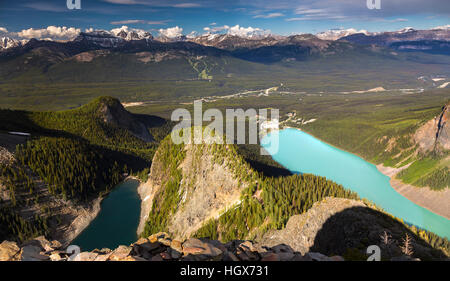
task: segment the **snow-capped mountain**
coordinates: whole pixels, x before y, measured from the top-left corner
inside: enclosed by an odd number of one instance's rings
[[[370,33],[366,34],[361,33],[357,33],[342,37],[340,39],[355,43],[362,44],[374,44],[384,46],[388,46],[395,42],[412,41],[427,40],[431,40],[450,41],[450,29],[446,28],[437,28],[426,30],[418,30],[408,27],[397,31],[389,32]]]
[[[0,40],[0,50],[4,50],[15,47],[22,46],[28,42],[28,40],[18,40],[8,37],[1,37]]]
[[[121,29],[119,30],[112,30],[111,32],[114,36],[122,38],[125,40],[129,41],[134,40],[141,40],[145,39],[147,40],[151,40],[154,38],[153,37],[150,33],[143,30],[139,30],[137,29],[135,30]]]
[[[351,28],[347,29],[335,29],[329,30],[315,34],[317,35],[315,36],[323,40],[337,40],[343,37],[358,33],[361,33],[367,35],[370,33],[366,30],[358,30],[354,28]]]
[[[149,41],[153,40],[153,36],[148,32],[143,31],[139,30],[134,30],[120,29],[111,31],[99,30],[86,32],[82,32],[72,41],[77,42],[87,42],[99,46],[103,48],[114,48],[119,46],[127,42],[141,40]]]
[[[240,48],[254,48],[274,45],[287,38],[283,36],[274,35],[248,36],[241,36],[229,34],[217,34],[207,34],[188,39],[192,42],[202,45],[206,46],[210,46],[222,49],[232,50]]]
[[[357,33],[340,38],[339,40],[343,40],[349,42],[361,45],[374,45],[391,48],[398,51],[418,51],[436,54],[450,55],[450,29],[446,26],[425,30],[416,30],[410,27],[404,28],[398,31],[390,32],[368,33],[370,34]]]

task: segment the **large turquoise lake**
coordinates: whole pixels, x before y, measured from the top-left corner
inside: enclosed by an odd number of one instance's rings
[[[289,128],[265,136],[262,141],[262,146],[268,150],[273,159],[294,173],[309,173],[325,177],[357,193],[362,198],[366,198],[396,217],[401,218],[406,222],[448,238],[450,238],[450,220],[435,214],[417,205],[396,192],[390,185],[390,178],[379,172],[375,165],[369,163],[357,156],[329,145],[306,133],[296,129]],[[278,133],[279,147],[277,152],[270,149],[270,143],[275,143]]]
[[[139,181],[135,180],[126,180],[115,187],[101,203],[101,210],[96,218],[90,224],[71,244],[79,246],[82,251],[90,251],[96,249],[107,248],[114,249],[121,245],[129,245],[137,240],[137,229],[140,217],[140,209],[141,201],[137,191]]]

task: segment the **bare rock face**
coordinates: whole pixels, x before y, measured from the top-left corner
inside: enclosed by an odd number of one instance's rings
[[[194,234],[207,220],[217,217],[225,210],[234,206],[239,203],[241,193],[244,188],[248,187],[248,182],[244,180],[240,180],[233,169],[232,161],[239,161],[227,155],[222,162],[217,160],[211,151],[212,147],[207,145],[194,145],[190,144],[184,146],[185,156],[178,168],[182,174],[178,191],[181,199],[178,203],[177,210],[173,213],[167,226],[170,233],[177,239],[185,239]],[[138,191],[142,200],[141,213],[141,219],[137,234],[140,234],[144,228],[144,226],[149,214],[152,210],[152,205],[155,200],[163,190],[164,186],[164,177],[170,172],[165,170],[167,165],[164,162],[162,151],[158,150],[155,154],[152,163],[151,171],[148,182],[140,186]],[[221,149],[227,150],[227,145],[223,145]]]
[[[450,104],[448,104],[443,107],[441,114],[426,123],[415,132],[414,136],[414,140],[419,146],[420,151],[425,153],[425,152],[450,150]]]
[[[226,163],[221,164],[215,163],[214,158],[209,152],[207,148],[196,145],[189,145],[186,149],[187,152],[185,160],[182,164],[183,178],[181,190],[183,190],[182,202],[183,206],[180,211],[174,214],[169,230],[172,233],[177,233],[176,238],[187,238],[203,225],[204,222],[219,215],[224,208],[230,207],[237,203],[239,200],[242,189],[246,187],[248,183],[239,181]]]
[[[104,97],[106,98],[101,98],[100,103],[99,112],[102,117],[104,122],[107,124],[113,125],[127,130],[131,133],[138,138],[142,139],[144,141],[149,142],[153,140],[152,136],[150,134],[145,125],[135,118],[131,113],[127,111],[119,101],[115,99]]]

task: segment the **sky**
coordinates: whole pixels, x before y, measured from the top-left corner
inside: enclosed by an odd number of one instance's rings
[[[238,34],[259,33],[270,33],[284,35],[307,33],[316,33],[332,29],[341,29],[354,28],[358,30],[379,31],[393,31],[408,27],[419,29],[426,29],[450,24],[450,0],[372,0],[381,2],[381,9],[369,9],[365,0],[225,0],[221,1],[215,0],[81,0],[81,9],[67,9],[67,0],[16,0],[12,1],[0,0],[0,37],[7,36],[22,38],[50,38],[63,39],[83,31],[97,29],[109,30],[125,26],[130,29],[142,29],[155,35],[162,34],[170,36],[211,33],[217,32]]]

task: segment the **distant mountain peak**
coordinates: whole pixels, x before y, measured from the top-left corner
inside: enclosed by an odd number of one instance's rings
[[[18,40],[8,37],[1,37],[0,40],[0,50],[12,48],[20,46],[22,46],[28,42],[28,40]]]
[[[323,40],[337,40],[343,37],[359,33],[367,35],[370,33],[366,30],[358,30],[354,28],[350,28],[348,29],[333,29],[322,32],[316,34],[316,38],[317,37]]]

